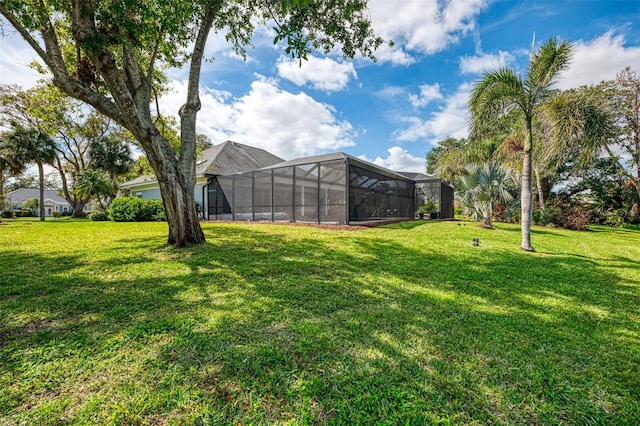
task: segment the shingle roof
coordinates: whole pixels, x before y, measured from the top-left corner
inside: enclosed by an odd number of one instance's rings
[[[226,141],[205,150],[201,153],[201,158],[196,165],[196,176],[203,176],[224,175],[240,173],[251,170],[255,170],[284,161],[283,159],[270,153],[263,149],[257,148],[231,141]],[[120,185],[123,188],[129,188],[140,184],[157,182],[155,176],[147,176],[149,175],[135,178]]]
[[[283,162],[283,159],[263,149],[257,148],[231,141],[227,141],[206,150],[202,153],[203,160],[198,163],[196,167],[196,173],[199,175],[229,175],[258,169],[278,163]]]
[[[26,200],[34,198],[39,198],[39,188],[20,188],[6,194],[5,197],[10,200],[14,204],[20,204]],[[57,204],[68,204],[67,200],[57,194],[57,190],[44,189],[44,199],[53,201]]]

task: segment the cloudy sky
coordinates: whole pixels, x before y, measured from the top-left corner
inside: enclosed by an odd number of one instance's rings
[[[507,0],[369,0],[371,19],[378,34],[395,42],[392,48],[386,47],[377,52],[377,62],[360,59],[345,61],[339,56],[311,56],[302,66],[286,57],[280,48],[274,47],[269,31],[260,31],[245,62],[230,51],[221,35],[212,35],[208,44],[208,54],[215,59],[203,68],[201,95],[203,107],[199,114],[198,131],[208,135],[215,143],[232,140],[264,148],[286,159],[336,151],[343,151],[395,170],[425,171],[425,153],[446,136],[463,137],[467,135],[468,113],[466,103],[471,86],[485,72],[505,65],[525,73],[534,34],[536,46],[554,36],[572,42],[576,48],[572,64],[559,83],[559,88],[569,88],[615,78],[617,72],[629,65],[640,73],[640,0],[511,1]],[[15,34],[0,40],[0,82],[32,86],[38,77],[27,66],[35,57]],[[161,101],[164,114],[175,114],[184,100],[186,71],[173,69],[170,74],[173,92]]]

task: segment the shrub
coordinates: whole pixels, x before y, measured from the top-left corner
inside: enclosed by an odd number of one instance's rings
[[[58,211],[54,211],[53,210],[52,215],[54,218],[58,218],[62,217],[62,213]]]
[[[507,206],[500,204],[495,207],[492,216],[492,220],[497,222],[508,223],[518,223],[521,214],[518,204]]]
[[[149,201],[154,201],[156,202],[155,209],[155,213],[153,217],[153,220],[160,221],[165,221],[167,220],[166,215],[162,201],[163,200],[151,200]]]
[[[102,210],[98,210],[98,211],[93,212],[89,215],[89,219],[93,221],[108,221],[109,219],[109,215],[106,211]]]
[[[72,211],[65,211],[61,213],[61,216],[64,217],[70,217],[72,215]]]
[[[142,203],[143,202],[141,198],[133,197],[120,197],[113,200],[108,210],[108,214],[110,219],[117,222],[132,222],[137,220]]]
[[[163,204],[161,200],[147,200],[136,197],[121,197],[114,199],[108,211],[108,217],[112,220],[119,222],[147,221],[162,220],[166,220]]]
[[[591,212],[587,209],[581,206],[573,206],[569,208],[566,214],[565,220],[562,226],[567,229],[580,230],[586,230],[588,226],[591,222]]]
[[[35,212],[28,210],[19,210],[14,212],[16,218],[17,217],[37,217],[37,215]]]
[[[591,223],[593,218],[592,211],[589,207],[576,204],[573,205],[558,198],[553,198],[546,203],[544,211],[540,210],[534,212],[533,216],[534,224],[546,226],[557,226],[568,229],[579,230],[586,230],[588,225]]]
[[[7,210],[5,211],[0,212],[0,218],[6,219],[15,217],[13,211],[9,210]]]

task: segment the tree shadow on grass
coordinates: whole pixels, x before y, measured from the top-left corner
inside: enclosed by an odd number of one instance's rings
[[[623,423],[637,419],[640,393],[638,382],[637,324],[629,317],[636,311],[637,291],[620,294],[621,278],[592,260],[564,255],[537,257],[518,253],[471,251],[458,258],[402,244],[411,234],[378,236],[336,232],[327,237],[232,226],[207,229],[209,244],[187,250],[164,249],[155,241],[124,238],[120,242],[144,253],[122,259],[114,254],[92,264],[76,256],[48,258],[21,252],[2,252],[0,306],[3,313],[0,368],[3,390],[0,405],[10,408],[0,416],[19,416],[21,411],[35,421],[50,423],[65,417],[75,421],[158,423],[175,419],[180,423],[265,423],[295,421],[301,423],[435,423],[538,423],[583,422]],[[31,275],[6,273],[21,266],[32,271]]]

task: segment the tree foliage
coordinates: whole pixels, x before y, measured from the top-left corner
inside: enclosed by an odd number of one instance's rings
[[[39,199],[34,197],[29,199],[25,200],[24,201],[21,205],[22,210],[28,210],[33,212],[37,212],[39,208],[40,204],[40,203]]]

